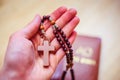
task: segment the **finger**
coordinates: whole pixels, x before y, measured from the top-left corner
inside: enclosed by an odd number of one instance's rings
[[[63,27],[64,26],[70,21],[74,18],[77,13],[78,12],[74,9],[72,8],[70,9],[63,15],[59,18],[56,22],[57,25]]]
[[[39,15],[36,15],[34,19],[23,29],[19,32],[22,36],[28,38],[26,39],[30,39],[32,37],[38,32],[39,28],[39,27],[41,20]]]
[[[50,15],[52,18],[52,19],[56,21],[58,18],[59,20],[59,16],[60,18],[67,10],[67,8],[63,6],[61,7],[60,7],[50,14]],[[49,28],[50,24],[48,23],[46,24],[45,25],[45,30],[47,30]]]
[[[73,20],[76,14],[77,13],[75,9],[70,9],[64,13],[56,22],[57,25],[61,28],[62,28],[67,24],[69,23],[70,20],[71,22],[72,18]],[[52,40],[54,37],[53,31],[51,27],[46,31],[46,35],[48,35],[48,39]],[[73,27],[73,26],[72,25],[72,27]],[[68,29],[69,29],[69,28],[68,27]],[[49,35],[50,35],[50,36],[49,37]]]
[[[70,22],[70,23],[66,25],[63,29],[63,31],[66,35],[66,37],[69,37],[78,23],[79,23],[79,18],[77,17],[73,17],[75,18],[71,21]],[[51,42],[51,45],[55,46],[55,47],[57,51],[60,47],[59,43],[58,43],[57,39],[54,38]]]
[[[52,18],[52,19],[56,21],[60,16],[61,18],[61,14],[62,16],[67,10],[67,8],[63,6],[59,8],[50,14],[50,15]]]
[[[65,53],[62,49],[61,47],[56,53],[56,55],[58,62],[59,63],[63,57],[64,57]],[[76,37],[77,33],[75,32],[73,32],[69,39],[70,43],[72,44],[74,41]]]

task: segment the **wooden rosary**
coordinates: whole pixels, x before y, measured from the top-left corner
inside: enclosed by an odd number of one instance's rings
[[[43,19],[41,20],[40,31],[41,37],[45,39],[46,41],[46,38],[43,24],[45,20],[48,20],[52,26],[53,32],[57,40],[61,46],[61,47],[65,53],[66,55],[66,63],[67,61],[66,69],[63,73],[61,79],[62,80],[64,80],[67,72],[69,68],[70,70],[72,80],[75,80],[74,73],[73,68],[72,70],[73,62],[73,50],[71,45],[68,39],[64,33],[61,28],[56,25],[54,20],[51,20],[53,19],[49,16],[43,16]],[[49,63],[47,62],[48,60],[48,55],[47,57],[47,61],[44,61],[46,63],[45,66],[49,66]],[[52,51],[54,50],[53,46],[49,46],[49,50],[53,50]],[[41,49],[39,45],[38,50],[40,50]],[[44,59],[45,60],[46,56]],[[46,48],[48,48],[47,46]]]

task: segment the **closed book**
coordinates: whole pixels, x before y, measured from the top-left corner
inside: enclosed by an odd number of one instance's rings
[[[72,46],[74,54],[73,55],[73,60],[74,64],[73,66],[75,78],[75,80],[96,80],[98,79],[99,65],[100,54],[101,46],[101,39],[97,37],[93,37],[78,35]],[[66,66],[66,61],[65,57],[64,57],[59,64],[54,74],[51,79],[52,80],[61,80],[61,78],[63,70],[65,70]],[[71,78],[70,71],[68,70],[66,75],[65,80],[71,80]]]

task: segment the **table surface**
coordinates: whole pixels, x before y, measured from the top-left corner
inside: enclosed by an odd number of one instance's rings
[[[23,28],[27,23],[31,21],[36,14],[40,14],[41,15],[45,14],[49,14],[54,10],[60,6],[65,6],[69,8],[75,8],[78,12],[78,16],[80,17],[81,21],[77,28],[75,29],[78,33],[78,34],[91,36],[100,37],[102,40],[102,46],[100,62],[99,77],[99,79],[97,80],[120,80],[120,61],[119,63],[120,55],[120,35],[119,37],[120,31],[120,0],[68,0],[70,1],[66,0],[0,0],[0,68],[3,63],[3,61],[10,34],[11,34],[18,30]]]

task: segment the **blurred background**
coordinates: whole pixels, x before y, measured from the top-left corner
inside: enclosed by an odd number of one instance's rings
[[[32,20],[36,14],[44,15],[45,14],[49,14],[57,8],[61,6],[65,6],[69,8],[75,8],[78,12],[78,14],[77,14],[81,20],[80,24],[79,24],[75,30],[81,35],[86,35],[90,36],[99,37],[102,39],[102,46],[100,62],[99,76],[99,80],[120,80],[120,36],[120,0],[0,0],[0,67],[2,66],[5,53],[8,42],[9,36],[16,31],[23,28],[26,24]]]

